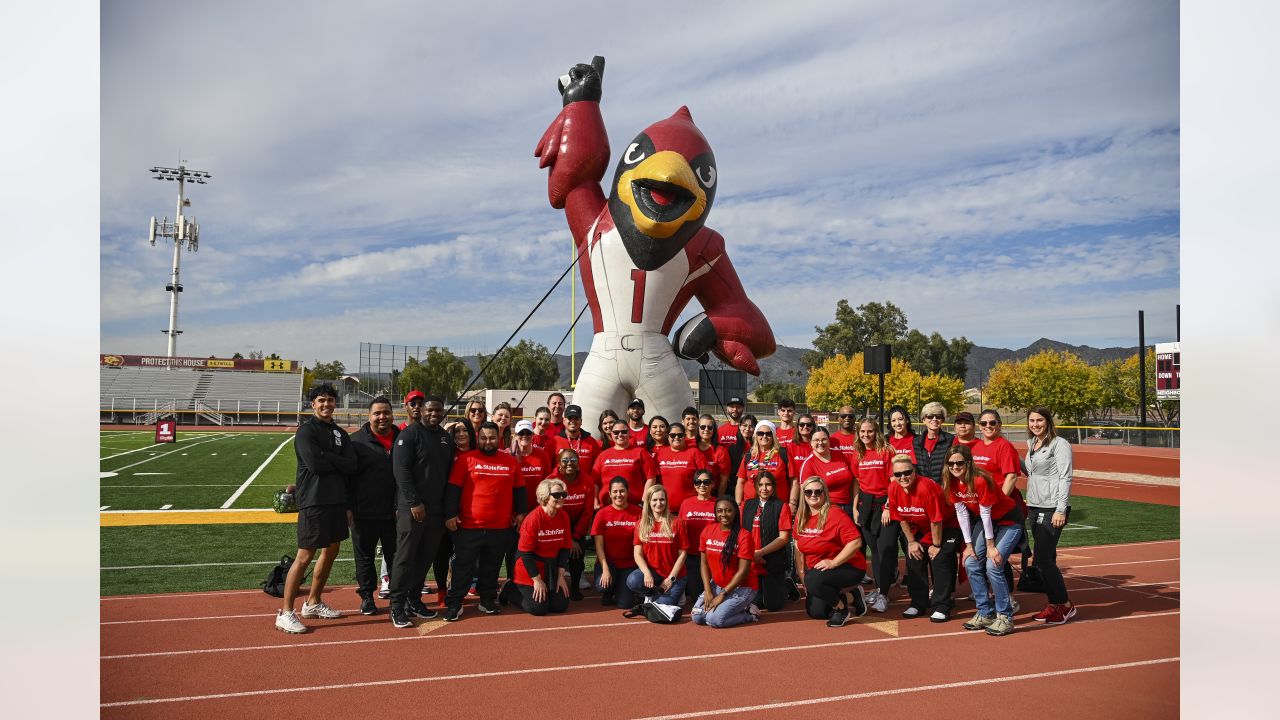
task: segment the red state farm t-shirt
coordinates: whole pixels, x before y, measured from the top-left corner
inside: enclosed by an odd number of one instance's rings
[[[649,478],[657,477],[657,468],[651,455],[642,447],[631,446],[624,450],[612,448],[603,451],[594,462],[593,473],[602,484],[602,493],[607,493],[607,489],[615,476],[621,476],[627,479],[629,492],[629,502],[638,504],[642,499],[645,484]]]
[[[685,523],[690,543],[688,549],[690,553],[701,553],[699,544],[703,530],[709,525],[715,523],[714,509],[717,501],[714,496],[704,500],[699,500],[696,495],[686,498],[679,507],[679,515]]]
[[[707,468],[707,463],[702,453],[695,448],[690,447],[678,452],[669,447],[665,446],[657,449],[654,456],[662,486],[667,490],[668,507],[672,512],[676,512],[685,498],[696,494],[693,485],[693,475],[698,470]]]
[[[713,478],[717,484],[717,490],[721,477],[730,473],[730,457],[727,450],[724,446],[716,445],[712,445],[705,449],[699,448],[709,469],[713,471]]]
[[[539,507],[527,514],[520,528],[517,550],[521,552],[533,552],[537,557],[536,563],[539,574],[545,573],[546,561],[554,559],[561,549],[571,549],[570,522],[568,515],[562,510],[556,513],[555,517],[548,516],[544,508]],[[527,570],[523,561],[517,558],[514,580],[519,585],[533,585],[533,580]],[[553,585],[555,581],[553,577],[548,584]]]
[[[789,467],[796,471],[796,480],[803,480],[807,476],[801,475],[801,469],[805,460],[813,453],[811,444],[794,441],[785,447],[788,458]]]
[[[767,470],[772,473],[775,479],[775,491],[780,497],[790,498],[790,487],[789,468],[784,452],[776,448],[766,455],[761,455],[754,450],[744,457],[737,476],[743,483],[743,501],[756,497],[755,481],[760,472]]]
[[[798,476],[804,479],[816,476],[822,478],[826,484],[831,502],[837,504],[852,504],[852,487],[855,476],[847,455],[836,450],[829,450],[830,460],[825,461],[816,455],[811,453],[803,462]]]
[[[818,515],[810,516],[804,526],[795,528],[793,534],[798,549],[803,554],[806,568],[811,570],[819,560],[829,560],[835,558],[850,541],[862,538],[852,519],[837,508],[830,508],[823,529],[817,529]],[[846,564],[852,565],[865,571],[867,567],[865,558],[861,552],[854,552]]]
[[[907,454],[911,456],[913,464],[917,461],[914,451],[914,435],[909,435],[900,438],[891,436],[888,440],[891,447],[896,451],[895,454]]]
[[[649,437],[649,429],[647,424],[638,429],[631,427],[628,422],[628,429],[630,433],[632,446],[643,447]]]
[[[852,457],[856,456],[856,444],[857,438],[856,434],[846,434],[842,432],[834,432],[829,435],[830,439],[830,448],[841,452]]]
[[[944,499],[940,487],[928,477],[918,477],[912,492],[907,492],[898,482],[890,484],[886,506],[890,509],[890,519],[896,521],[907,521],[913,532],[913,537],[919,536],[922,544],[928,545],[934,542],[931,523],[936,522],[942,523],[944,527],[958,527],[955,517],[953,505]]]
[[[857,459],[855,472],[861,491],[872,496],[881,497],[887,494],[889,484],[889,477],[892,471],[892,458],[895,453],[890,448],[880,451],[868,450],[861,459]]]
[[[740,431],[739,426],[731,422],[726,422],[718,427],[717,432],[717,443],[721,446],[726,448],[736,444]]]
[[[793,441],[796,431],[796,427],[785,428],[780,425],[775,425],[775,439],[778,444],[783,445],[789,445]]]
[[[1015,501],[1004,493],[999,482],[991,481],[977,475],[974,479],[974,487],[970,488],[961,482],[955,481],[950,483],[951,503],[963,502],[968,510],[971,522],[976,523],[980,521],[980,505],[991,507],[993,521],[999,525],[1012,525],[1016,521],[1012,519],[1004,519],[1016,506]]]
[[[737,573],[739,568],[738,559],[752,560],[755,549],[755,545],[750,532],[744,528],[739,529],[736,549],[726,568],[722,560],[726,543],[728,539],[728,532],[715,523],[705,528],[700,539],[699,548],[704,555],[714,583],[722,588],[726,587]],[[754,590],[759,588],[758,576],[749,571],[741,587],[748,587]]]
[[[687,551],[689,540],[684,522],[677,517],[672,524],[673,532],[666,532],[659,521],[645,539],[640,539],[640,530],[638,522],[633,534],[632,544],[641,546],[643,556],[655,576],[655,581],[660,582],[662,578],[669,576],[680,552]],[[683,566],[676,577],[684,577],[687,569]]]
[[[1012,473],[1016,475],[1020,474],[1019,456],[1016,449],[1010,441],[1003,437],[999,437],[989,444],[984,440],[977,441],[969,446],[976,466],[985,470],[1002,486],[1007,474]],[[1009,495],[1019,506],[1023,506],[1021,490],[1015,486]]]
[[[640,508],[630,505],[621,511],[610,505],[598,510],[592,523],[591,532],[592,536],[603,536],[606,558],[608,562],[619,568],[635,568],[633,553],[633,534],[640,517]],[[614,581],[625,581],[625,578],[618,578]]]
[[[563,422],[557,423],[549,421],[547,425],[544,427],[543,434],[545,437],[554,438],[560,435],[561,431],[563,431],[565,426]]]
[[[580,470],[576,483],[571,484],[561,476],[557,470],[550,475],[547,479],[559,479],[566,484],[565,490],[567,494],[562,507],[563,511],[568,514],[574,537],[581,537],[589,534],[596,494],[596,486],[592,477],[587,473]]]
[[[563,436],[558,436],[554,438],[552,457],[554,462],[563,449],[572,449],[578,454],[580,468],[587,471],[592,471],[596,457],[598,457],[602,449],[601,445],[596,439],[585,432],[581,432],[576,440]]]
[[[490,455],[477,451],[466,453],[456,458],[450,474],[449,483],[462,488],[462,494],[459,509],[459,527],[466,528],[500,529],[511,527],[514,512],[513,503],[513,490],[522,486],[519,463],[510,455],[500,452]]]
[[[756,550],[762,548],[765,544],[761,536],[760,523],[761,512],[757,512],[752,518],[744,518],[744,526],[749,523]],[[793,528],[793,517],[788,503],[784,502],[779,516],[778,527],[778,532],[790,532]],[[767,574],[765,564],[761,562],[753,562],[753,572],[758,575]],[[784,545],[778,552],[789,552],[788,547]]]
[[[529,511],[539,506],[536,496],[536,490],[541,481],[550,475],[551,471],[554,469],[552,463],[546,454],[536,448],[529,454],[517,459],[520,465],[521,476],[527,495],[527,503],[526,507]]]

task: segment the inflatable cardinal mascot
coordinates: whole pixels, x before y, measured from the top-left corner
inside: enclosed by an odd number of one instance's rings
[[[660,414],[677,423],[682,409],[693,404],[691,390],[677,356],[705,361],[708,351],[734,367],[758,376],[758,360],[775,352],[775,341],[767,320],[746,294],[725,249],[724,238],[704,224],[714,200],[718,179],[714,153],[685,106],[644,130],[629,143],[617,164],[608,199],[599,185],[609,162],[609,145],[600,109],[604,57],[595,57],[591,64],[578,64],[559,80],[563,108],[535,149],[541,167],[549,167],[548,190],[551,206],[564,210],[579,254],[579,265],[596,335],[578,378],[573,400],[592,423],[605,408],[622,412],[633,396],[644,401],[650,415]],[[691,298],[696,298],[705,310],[682,325],[670,342],[666,336]]]

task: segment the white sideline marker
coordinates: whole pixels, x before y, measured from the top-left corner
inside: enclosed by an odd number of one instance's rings
[[[174,506],[171,504],[167,504],[160,507],[160,510],[168,510],[172,508]]]
[[[100,511],[103,511],[107,510],[110,506],[108,505],[106,506],[102,506],[100,507]]]
[[[295,437],[291,435],[285,439],[249,477],[231,496],[228,500],[223,503],[221,509],[229,509],[238,498],[257,477],[269,464],[287,443]]]

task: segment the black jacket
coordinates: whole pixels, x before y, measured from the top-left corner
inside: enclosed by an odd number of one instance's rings
[[[927,437],[927,432],[922,432],[915,435],[914,442],[914,449],[916,460],[916,474],[930,478],[940,483],[945,466],[945,460],[953,443],[954,435],[940,429],[937,441],[933,453],[927,453],[925,449],[925,441]]]
[[[347,432],[334,423],[324,423],[313,416],[301,423],[296,433],[294,445],[297,464],[295,484],[296,488],[296,504],[299,509],[321,505],[347,505],[347,476],[356,472],[357,466],[353,447]]]
[[[381,520],[394,519],[397,487],[392,465],[391,452],[385,448],[370,429],[367,421],[351,438],[357,460],[357,472],[349,476],[348,493],[348,506],[356,519]],[[393,424],[391,430],[393,439],[392,447],[401,430]]]
[[[784,503],[775,496],[761,508],[759,498],[752,498],[745,501],[742,516],[742,526],[744,530],[754,526],[754,519],[757,512],[761,513],[760,524],[760,547],[762,548],[777,538],[779,534],[780,517]],[[764,566],[769,575],[783,575],[789,566],[790,554],[789,546],[784,546],[764,557]]]
[[[444,516],[444,495],[456,450],[451,436],[439,425],[430,427],[420,422],[409,426],[400,432],[393,447],[392,462],[397,491],[396,509],[407,510],[420,503],[424,505],[429,517],[442,520]]]

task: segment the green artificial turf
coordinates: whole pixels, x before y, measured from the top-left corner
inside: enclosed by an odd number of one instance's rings
[[[1058,545],[1063,547],[1110,544],[1175,539],[1180,537],[1179,525],[1180,507],[1080,496],[1071,498],[1072,507],[1069,524],[1062,534]]]

